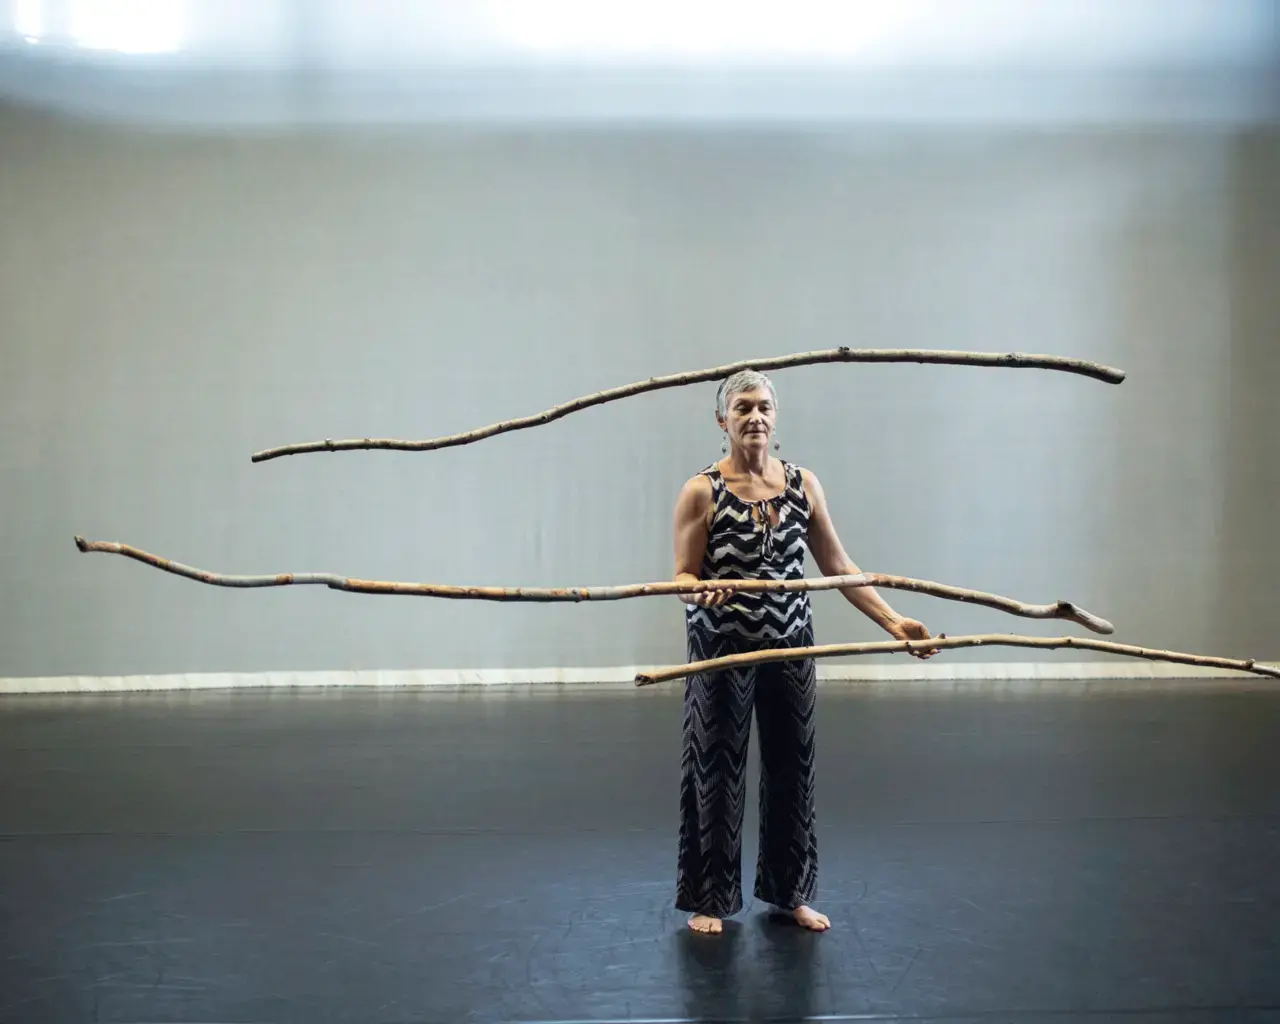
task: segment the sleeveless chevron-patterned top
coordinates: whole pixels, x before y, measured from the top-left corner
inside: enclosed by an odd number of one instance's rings
[[[713,490],[713,512],[706,551],[700,573],[701,579],[803,579],[810,508],[800,468],[784,462],[785,490],[773,498],[749,503],[728,489],[716,464],[701,472],[710,479]],[[808,592],[790,593],[740,593],[723,606],[709,608],[686,604],[687,625],[706,631],[737,634],[752,639],[775,639],[788,635],[810,622],[811,606]],[[778,525],[771,525],[769,509],[777,509]]]

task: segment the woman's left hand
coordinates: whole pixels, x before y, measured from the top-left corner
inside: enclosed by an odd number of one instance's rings
[[[886,627],[888,633],[900,641],[917,641],[931,639],[931,634],[924,624],[916,620],[908,618],[903,618]],[[929,648],[909,651],[913,656],[926,660],[938,652],[936,648]]]

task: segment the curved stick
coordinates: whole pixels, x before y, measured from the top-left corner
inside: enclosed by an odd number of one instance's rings
[[[1113,624],[1067,601],[1034,606],[1010,598],[912,578],[873,573],[783,581],[757,580],[728,580],[693,583],[664,582],[600,587],[555,588],[487,587],[367,580],[326,573],[288,573],[257,575],[229,575],[198,569],[116,542],[87,541],[78,535],[74,541],[81,552],[101,552],[119,554],[168,572],[211,585],[246,588],[299,585],[319,585],[350,592],[498,601],[565,602],[603,601],[652,596],[672,596],[723,589],[745,592],[783,592],[816,591],[870,586],[912,591],[952,600],[982,605],[1027,618],[1071,620],[1097,633],[1113,633]]]
[[[1126,378],[1123,371],[1104,365],[1074,358],[1014,353],[982,353],[935,350],[883,349],[840,348],[743,361],[703,370],[671,374],[599,392],[561,404],[538,414],[500,422],[462,433],[418,441],[378,438],[315,441],[281,446],[253,453],[254,463],[289,455],[314,452],[365,449],[428,451],[472,443],[499,434],[546,424],[574,412],[608,402],[655,390],[721,379],[743,369],[768,370],[830,362],[854,362],[875,363],[898,362],[1059,370],[1091,377],[1107,383],[1118,384]]]
[[[983,634],[948,638],[944,635],[934,639],[918,641],[884,641],[776,649],[732,655],[637,674],[634,681],[638,687],[669,681],[702,672],[716,671],[760,663],[854,655],[952,649],[994,645],[1053,649],[1067,647],[1100,651],[1145,659],[1243,671],[1280,679],[1280,665],[1261,664],[1252,659],[1240,660],[1159,650],[1084,638],[1063,637],[1047,638],[998,634]]]

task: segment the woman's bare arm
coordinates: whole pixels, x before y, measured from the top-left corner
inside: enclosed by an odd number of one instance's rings
[[[674,520],[675,582],[698,582],[708,540],[712,499],[711,482],[702,474],[686,482],[677,499]],[[727,588],[679,595],[683,602],[711,606],[722,605],[732,597],[733,591]]]
[[[862,572],[845,550],[832,521],[825,494],[818,478],[808,470],[802,470],[802,476],[811,507],[808,545],[823,576],[857,574]],[[894,610],[873,587],[852,587],[842,589],[841,593],[851,604],[891,635],[901,639],[929,639],[930,635],[926,627],[917,621],[903,616]],[[918,656],[929,657],[934,652],[921,652]]]

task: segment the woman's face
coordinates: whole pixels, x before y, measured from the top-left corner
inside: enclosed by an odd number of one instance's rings
[[[748,452],[767,449],[776,424],[776,407],[772,392],[766,388],[732,394],[727,404],[725,418],[720,419],[720,425],[726,432],[733,446]]]

